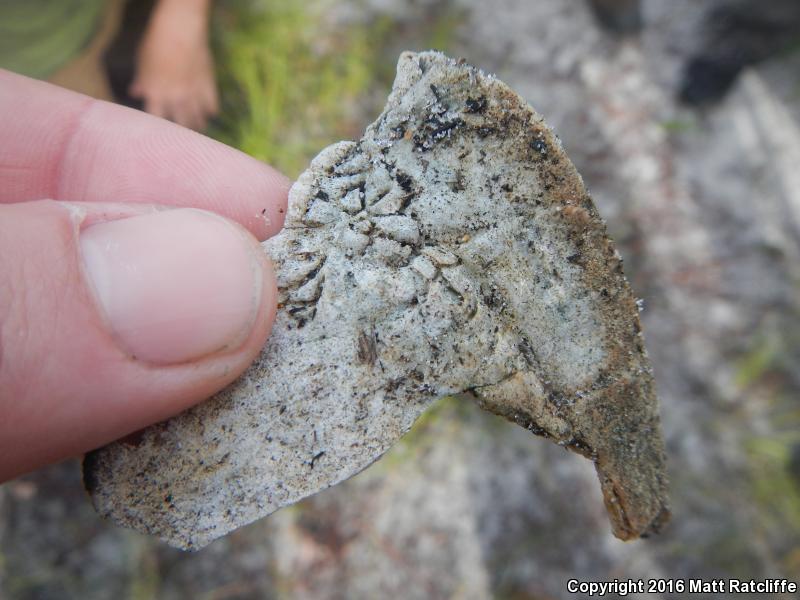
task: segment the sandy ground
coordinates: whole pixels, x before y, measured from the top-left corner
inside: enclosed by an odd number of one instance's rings
[[[639,37],[620,39],[600,30],[581,0],[459,0],[449,5],[459,16],[450,51],[497,75],[525,96],[557,132],[588,185],[618,244],[633,288],[644,301],[645,334],[658,383],[672,479],[673,521],[661,536],[626,544],[611,537],[591,464],[469,405],[448,401],[385,458],[354,479],[237,532],[189,555],[99,520],[81,489],[78,464],[70,461],[0,487],[0,598],[379,598],[568,598],[567,579],[737,578],[800,577],[800,491],[787,466],[800,423],[797,363],[800,345],[798,271],[800,259],[800,56],[788,53],[746,72],[722,103],[702,110],[684,108],[674,101],[682,64],[696,46],[702,6],[691,0],[644,0],[645,28]],[[433,3],[407,0],[371,0],[365,3],[341,2],[333,9],[345,21],[390,17],[409,32],[436,12]]]

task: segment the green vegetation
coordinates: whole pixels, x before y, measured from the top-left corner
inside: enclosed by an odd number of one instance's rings
[[[777,339],[773,336],[768,336],[757,343],[753,349],[742,357],[738,362],[738,366],[736,376],[736,382],[739,387],[746,388],[755,383],[763,376],[774,367],[777,359],[780,354],[780,345]]]
[[[361,21],[335,24],[330,18],[336,11],[330,0],[309,0],[305,2],[285,2],[281,0],[229,0],[218,7],[213,35],[222,100],[222,116],[208,134],[278,168],[294,179],[321,149],[338,140],[358,138],[367,123],[376,117],[393,80],[396,58],[400,50],[414,47],[446,50],[463,15],[444,2],[433,8],[421,27],[417,22],[412,30],[384,15],[360,16]],[[357,2],[343,3],[356,10]]]
[[[691,120],[685,119],[673,119],[660,122],[661,127],[667,132],[670,133],[678,134],[697,130],[697,124]]]
[[[793,366],[792,354],[788,350],[793,344],[790,332],[784,331],[779,334],[763,336],[739,362],[736,380],[739,387],[750,392],[760,391],[770,400],[770,418],[775,432],[768,436],[754,435],[747,440],[748,478],[750,488],[759,511],[759,528],[768,531],[800,531],[800,484],[792,464],[792,449],[800,443],[800,408],[795,399],[785,396],[785,389],[790,388],[789,373]],[[777,551],[783,553],[782,562],[790,569],[789,563],[800,565],[800,558],[796,546],[788,546]]]
[[[281,0],[239,1],[226,3],[221,9],[215,33],[222,98],[222,120],[210,131],[211,135],[281,169],[291,177],[296,177],[318,151],[335,140],[353,137],[363,125],[359,119],[358,101],[370,87],[375,69],[373,48],[381,28],[330,29],[326,22],[325,3],[319,0],[304,2],[285,2]]]
[[[784,568],[786,573],[800,572],[800,541],[797,534],[800,530],[800,484],[792,471],[791,458],[792,445],[789,439],[772,439],[764,437],[755,437],[748,442],[747,449],[749,468],[749,481],[755,504],[759,508],[757,528],[751,533],[758,538],[783,540],[782,544],[773,546],[772,550],[776,559]],[[800,443],[800,433],[793,435],[795,444]],[[796,418],[800,416],[800,410],[797,410]]]

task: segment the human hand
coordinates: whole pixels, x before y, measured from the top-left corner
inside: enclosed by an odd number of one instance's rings
[[[213,59],[208,42],[208,19],[210,0],[160,0],[154,9],[138,51],[135,77],[129,91],[130,95],[143,101],[146,112],[169,119],[181,125],[197,130],[205,129],[209,117],[216,115],[218,111],[218,98],[213,66]]]
[[[276,285],[271,267],[258,243],[282,228],[289,182],[275,170],[235,150],[165,121],[0,70],[0,482],[42,465],[98,447],[174,414],[209,396],[236,378],[258,356],[273,322],[276,304]]]

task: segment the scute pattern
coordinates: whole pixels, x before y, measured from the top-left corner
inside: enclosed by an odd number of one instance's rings
[[[643,344],[635,302],[622,273],[620,261],[577,172],[542,119],[504,84],[468,65],[436,53],[404,54],[387,108],[359,142],[342,142],[325,149],[293,186],[285,230],[264,244],[278,272],[279,312],[270,338],[259,359],[239,380],[207,402],[145,432],[138,447],[118,442],[88,455],[85,465],[86,482],[98,510],[123,524],[156,535],[179,547],[197,548],[227,532],[356,474],[384,453],[434,400],[448,394],[465,394],[483,406],[594,460],[616,534],[626,540],[656,530],[666,517],[664,457],[652,378]]]

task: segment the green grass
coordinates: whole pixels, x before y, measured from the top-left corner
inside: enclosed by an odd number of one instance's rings
[[[218,73],[222,94],[222,118],[209,134],[277,167],[291,177],[296,177],[318,151],[335,140],[354,137],[362,125],[358,119],[359,100],[370,88],[376,55],[371,49],[379,32],[373,28],[351,27],[345,30],[328,27],[325,21],[325,3],[318,0],[287,2],[280,0],[239,1],[225,4],[216,22],[215,41],[218,59]]]
[[[329,19],[335,4],[328,0],[307,0],[303,2],[287,2],[283,0],[230,0],[219,5],[215,15],[213,35],[222,102],[222,117],[207,131],[210,135],[280,169],[294,179],[318,152],[337,140],[359,138],[365,126],[377,116],[394,77],[394,67],[400,50],[433,48],[446,51],[464,15],[445,2],[436,5],[426,17],[399,25],[387,16],[377,14],[347,25],[333,25]]]
[[[671,133],[678,134],[697,130],[697,124],[691,120],[685,119],[673,119],[669,120],[661,121],[660,125],[666,132]]]

